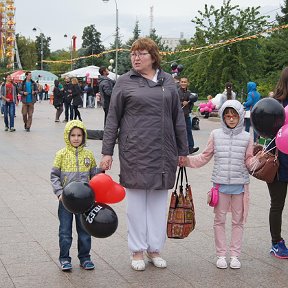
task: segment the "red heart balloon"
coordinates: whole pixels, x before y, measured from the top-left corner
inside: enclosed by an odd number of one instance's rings
[[[119,184],[115,182],[114,181],[112,188],[107,191],[105,199],[107,201],[103,203],[105,203],[112,204],[117,203],[121,201],[125,198],[126,192],[125,193],[125,188]]]
[[[102,173],[98,173],[100,174],[96,174],[94,177],[93,176],[89,182],[89,184],[93,191],[95,196],[95,200],[98,202],[106,203],[106,197],[107,191],[111,190],[113,186],[114,182],[110,176],[106,174]]]

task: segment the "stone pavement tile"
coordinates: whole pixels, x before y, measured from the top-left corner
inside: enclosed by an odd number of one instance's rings
[[[5,203],[5,206],[1,207],[0,212],[0,218],[3,219],[16,219],[16,217],[12,210],[8,207],[7,207]]]
[[[45,288],[73,288],[77,287],[72,284],[69,280],[65,274],[64,276],[62,270],[61,273],[63,275],[57,274],[46,274],[43,271],[40,275],[32,276],[14,277],[13,280],[14,286],[12,287],[19,288],[40,288],[38,287]]]
[[[1,234],[0,241],[0,245],[1,243],[0,250],[1,252],[1,246],[5,243],[11,244],[12,243],[21,243],[25,242],[32,241],[31,236],[19,222],[19,224],[18,226],[8,227],[0,227],[0,236]],[[0,256],[1,258],[1,253]]]
[[[0,277],[0,288],[15,288],[15,287],[10,277],[8,277],[2,276],[4,277]]]
[[[34,241],[29,242],[25,241],[27,242],[9,243],[5,243],[0,245],[0,261],[5,265],[19,263],[20,260],[23,264],[30,262],[33,263],[48,261],[47,262],[51,261],[51,260],[46,253],[42,248],[38,242]]]

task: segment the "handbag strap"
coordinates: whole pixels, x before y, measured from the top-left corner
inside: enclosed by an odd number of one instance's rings
[[[175,193],[177,194],[177,190],[180,176],[181,174],[181,177],[180,182],[181,180],[180,188],[181,190],[179,191],[183,191],[183,167],[179,167],[178,172],[176,183],[175,187],[174,192]]]

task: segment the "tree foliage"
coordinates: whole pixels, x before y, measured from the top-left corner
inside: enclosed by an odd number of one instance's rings
[[[43,60],[47,59],[49,56],[51,52],[50,49],[50,45],[51,37],[44,37],[46,36],[42,33],[40,33],[40,35],[36,37],[35,45],[37,53],[37,68],[40,69],[41,67],[41,52],[42,48],[41,41],[43,41]],[[47,68],[45,63],[43,63],[43,69],[46,70],[46,68]]]
[[[22,66],[24,70],[30,70],[35,69],[35,68],[37,61],[37,53],[35,43],[34,41],[21,35],[17,34],[16,37],[17,44],[19,56],[21,60]]]

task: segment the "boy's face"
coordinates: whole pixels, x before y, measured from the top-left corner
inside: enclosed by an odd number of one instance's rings
[[[239,116],[237,112],[235,111],[233,114],[231,111],[227,111],[224,115],[224,122],[226,123],[227,127],[229,127],[231,129],[235,128],[239,122]]]
[[[186,78],[181,78],[180,81],[180,86],[182,89],[186,89],[187,88],[189,83],[188,84],[188,79]]]
[[[69,140],[72,146],[76,148],[80,146],[82,144],[83,138],[83,133],[82,129],[76,127],[72,129],[70,133]]]

